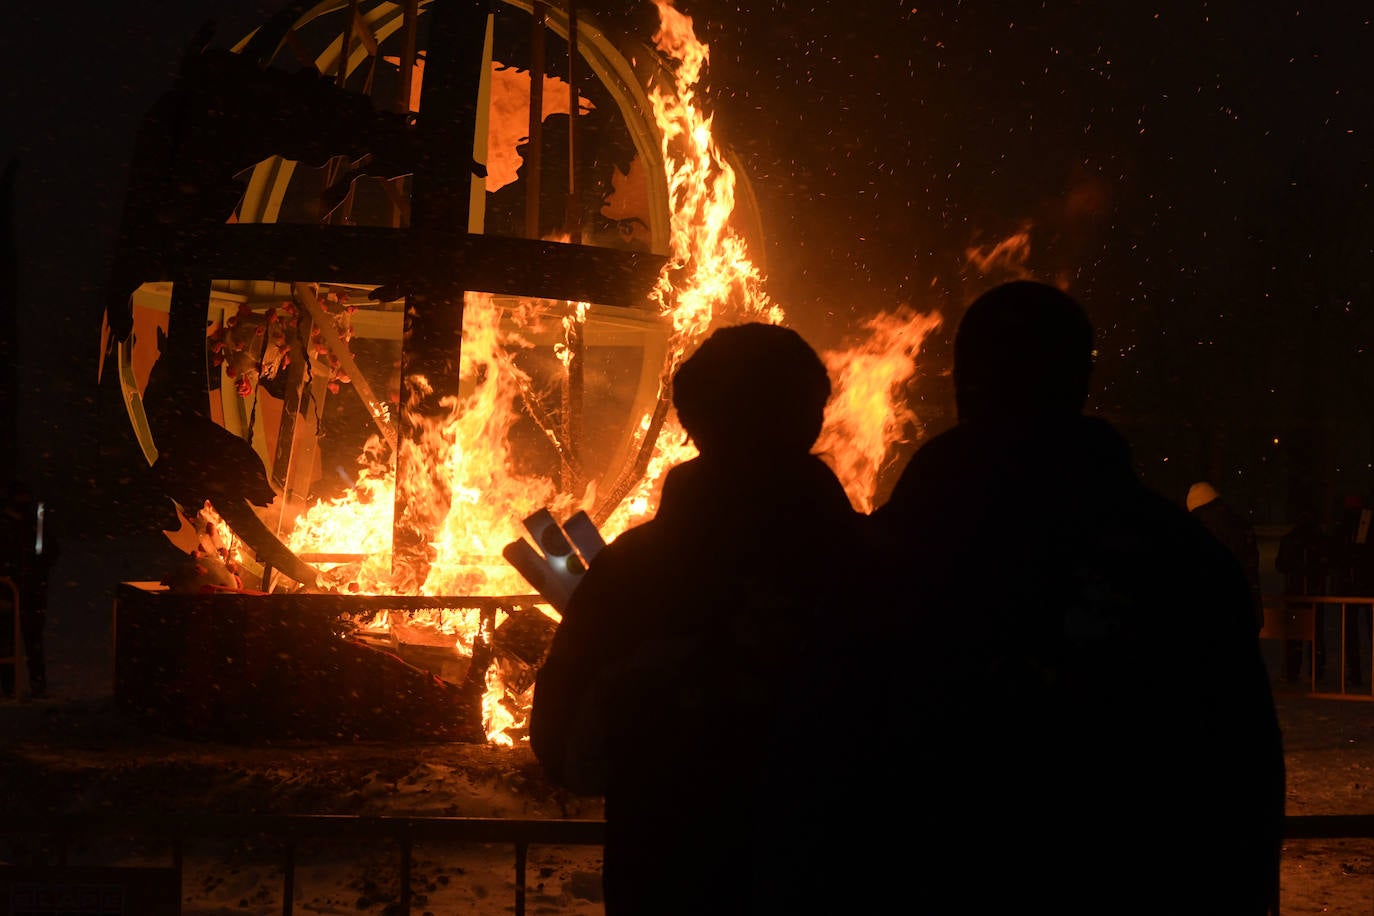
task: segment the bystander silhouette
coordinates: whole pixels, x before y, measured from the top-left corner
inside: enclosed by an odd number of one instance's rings
[[[1327,596],[1334,546],[1331,536],[1324,528],[1314,508],[1309,505],[1301,508],[1293,525],[1279,540],[1274,566],[1283,577],[1283,589],[1285,596]],[[1314,679],[1321,679],[1325,673],[1325,633],[1323,607],[1317,603],[1312,610],[1314,620],[1311,664]],[[1284,659],[1285,678],[1289,681],[1297,680],[1302,668],[1304,647],[1302,640],[1286,640]]]
[[[1374,596],[1374,495],[1367,498],[1352,494],[1344,498],[1333,545],[1332,589],[1337,596],[1361,597]],[[1352,685],[1363,685],[1365,676],[1374,659],[1365,658],[1361,647],[1369,641],[1374,622],[1368,606],[1354,605],[1347,610],[1343,621],[1345,670],[1346,681]]]
[[[1207,481],[1199,481],[1189,488],[1185,502],[1187,510],[1203,524],[1227,549],[1240,565],[1250,588],[1257,633],[1263,628],[1264,618],[1258,542],[1254,526]]]
[[[9,610],[0,616],[0,655],[9,655],[14,636],[13,600],[18,596],[18,620],[31,697],[44,697],[47,691],[46,662],[44,640],[46,626],[49,571],[58,557],[58,544],[46,505],[37,499],[31,485],[16,480],[9,485],[0,515],[0,577],[11,579],[15,590],[0,589],[0,607]],[[0,691],[7,697],[14,696],[16,688],[15,666],[0,666]]]
[[[551,780],[583,793],[604,794],[607,832],[603,872],[607,914],[716,914],[786,912],[768,867],[780,845],[817,859],[801,886],[819,903],[838,862],[788,831],[828,812],[783,796],[818,769],[813,758],[843,739],[835,697],[846,648],[864,640],[847,637],[863,604],[855,594],[867,579],[858,573],[862,522],[831,469],[810,451],[819,433],[831,383],[817,354],[792,330],[764,324],[747,324],[716,330],[675,374],[673,399],[679,419],[701,454],[668,472],[656,518],[621,535],[598,554],[573,593],[537,678],[530,722],[532,748]],[[831,850],[852,847],[847,830],[830,835]],[[828,888],[852,884],[848,871]],[[817,702],[801,715],[802,696]]]
[[[926,880],[915,886],[912,912],[952,905],[969,912],[1264,914],[1277,893],[1285,782],[1281,736],[1245,577],[1223,547],[1181,507],[1144,486],[1133,469],[1128,445],[1108,422],[1084,414],[1093,362],[1093,328],[1079,303],[1053,286],[1020,280],[996,287],[970,305],[955,334],[954,377],[958,424],[918,449],[876,519],[909,564],[904,601],[925,649],[907,674],[911,721],[894,727],[912,732],[910,759],[924,836]]]

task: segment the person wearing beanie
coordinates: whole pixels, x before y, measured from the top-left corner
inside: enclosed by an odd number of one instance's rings
[[[788,839],[785,826],[804,822],[787,794],[789,768],[805,762],[791,747],[802,740],[796,722],[807,679],[834,665],[852,603],[861,607],[864,582],[861,520],[832,470],[812,452],[832,386],[819,356],[793,329],[752,322],[718,329],[681,365],[673,378],[673,407],[700,455],[668,471],[655,519],[623,533],[598,553],[572,594],[537,677],[530,720],[530,746],[550,780],[581,794],[604,795],[607,828],[603,878],[606,914],[720,914],[768,912],[770,870],[757,868],[760,853]],[[809,709],[808,743],[839,739],[838,706]]]
[[[1264,915],[1276,901],[1286,787],[1281,732],[1254,621],[1250,591],[1238,564],[1184,507],[1145,487],[1133,468],[1129,444],[1106,420],[1086,414],[1094,357],[1092,324],[1080,302],[1054,286],[1027,280],[998,285],[971,302],[955,332],[953,374],[958,423],[918,448],[874,520],[906,567],[905,589],[893,599],[908,609],[909,644],[927,647],[901,683],[915,734],[910,767],[921,774],[923,832],[939,839],[922,862],[931,877],[917,892],[912,911],[952,906],[972,912],[1048,911],[1060,914],[1180,912]],[[989,831],[995,831],[1006,856],[987,855]]]
[[[1219,499],[1219,494],[1208,482],[1199,482],[1191,485],[1185,499],[1185,504],[1188,511],[1192,512]]]

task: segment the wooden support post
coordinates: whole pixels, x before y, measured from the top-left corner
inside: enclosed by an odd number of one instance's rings
[[[564,491],[578,495],[586,483],[580,470],[581,461],[580,446],[583,424],[585,327],[584,314],[575,303],[568,303],[569,313],[565,321],[565,343],[568,357],[562,388],[561,473],[561,484]]]
[[[464,286],[459,276],[436,281],[424,276],[408,277],[404,317],[399,438],[396,460],[396,501],[393,519],[393,570],[408,566],[422,585],[432,561],[430,543],[447,513],[450,495],[443,488],[444,455],[433,455],[433,437],[426,435],[432,424],[450,412],[444,401],[459,397]],[[420,150],[413,178],[411,228],[457,234],[469,232],[473,157],[489,7],[485,2],[435,4],[429,8],[429,50],[416,129]]]
[[[569,119],[568,134],[568,190],[565,224],[571,244],[582,244],[581,229],[582,224],[581,209],[578,203],[578,189],[576,172],[577,160],[576,128],[579,111],[579,94],[577,89],[578,25],[576,0],[569,0],[568,47]]]
[[[562,453],[573,460],[563,460],[561,468],[562,486],[565,492],[578,493],[586,484],[579,471],[583,416],[585,347],[585,312],[570,301],[565,336],[568,359],[562,392],[563,446]],[[569,96],[568,147],[568,190],[566,205],[565,225],[571,244],[581,245],[581,212],[578,200],[576,127],[579,108],[579,94],[577,88],[578,26],[576,0],[568,0],[568,74]]]
[[[545,37],[547,17],[547,8],[543,0],[534,0],[532,12],[530,81],[529,98],[528,130],[524,169],[524,178],[526,190],[525,237],[532,239],[540,239],[540,203],[542,151],[543,90],[545,77]]]
[[[400,77],[396,109],[400,113],[408,113],[413,91],[413,79],[417,50],[418,0],[405,0],[403,13],[402,46],[399,63]]]
[[[404,0],[401,42],[402,46],[399,57],[399,77],[397,95],[393,103],[395,111],[402,114],[409,113],[414,80],[414,73],[417,50],[418,0]],[[390,204],[392,228],[399,228],[409,223],[409,202],[404,198],[405,176],[383,182],[383,189]]]

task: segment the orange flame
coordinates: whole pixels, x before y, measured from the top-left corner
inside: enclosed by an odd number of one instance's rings
[[[649,97],[660,129],[671,205],[670,263],[652,292],[663,313],[671,318],[678,342],[676,357],[708,333],[720,309],[730,321],[760,320],[780,325],[784,319],[782,309],[770,301],[763,289],[763,277],[750,259],[744,241],[728,224],[734,209],[735,174],[723,160],[711,137],[712,118],[702,113],[695,101],[695,86],[708,59],[708,48],[696,39],[691,18],[680,13],[666,0],[654,0],[660,14],[660,28],[654,36],[655,47],[677,62],[675,91],[670,93],[654,88]]]
[[[966,261],[986,276],[1000,270],[1018,279],[1028,278],[1030,274],[1027,265],[1031,253],[1030,236],[1030,225],[1026,225],[1023,229],[994,244],[988,245],[972,245],[965,249]]]
[[[825,455],[844,485],[853,505],[861,512],[871,512],[879,477],[891,456],[890,449],[918,419],[903,397],[905,387],[916,372],[916,358],[926,337],[942,323],[938,313],[919,314],[906,306],[893,312],[879,314],[863,324],[871,334],[849,350],[822,353],[835,385],[816,450]]]
[[[515,473],[508,439],[530,378],[516,365],[513,353],[531,345],[521,329],[533,332],[539,319],[533,306],[503,313],[487,295],[468,293],[465,300],[460,396],[444,400],[447,413],[440,419],[411,418],[423,434],[400,444],[415,475],[400,482],[412,529],[433,532],[427,571],[392,563],[392,537],[397,486],[393,465],[376,460],[384,451],[375,437],[362,457],[357,484],[345,497],[316,503],[298,519],[288,537],[289,547],[301,554],[352,554],[356,560],[327,570],[321,584],[359,594],[516,595],[529,587],[501,556],[503,545],[522,537],[521,520],[543,507],[562,519],[590,503],[593,493],[567,494],[551,478]],[[769,298],[743,239],[730,227],[737,178],[711,139],[711,118],[697,106],[695,88],[709,55],[706,46],[696,39],[691,21],[665,0],[655,0],[661,18],[654,44],[675,64],[672,88],[654,87],[648,95],[660,130],[671,209],[669,262],[650,295],[672,330],[661,384],[713,327],[747,321],[784,322],[784,311]],[[916,421],[909,410],[897,406],[925,335],[938,325],[938,318],[904,309],[872,319],[865,327],[872,336],[847,352],[825,354],[836,379],[836,392],[821,440],[857,507],[868,511],[887,448]],[[656,427],[649,415],[640,419],[636,445],[652,446],[646,472],[600,527],[607,540],[655,513],[660,482],[666,470],[697,452],[671,414]],[[506,683],[497,664],[489,668],[482,712],[489,741],[510,745],[509,730],[521,725],[531,690]],[[490,639],[476,610],[418,611],[410,621],[451,637],[456,651],[470,656],[476,643]],[[587,317],[587,304],[570,303],[564,336]],[[391,622],[380,616],[366,626],[385,629]],[[556,352],[567,372],[571,353]]]
[[[419,469],[416,478],[403,483],[415,528],[435,532],[430,546],[435,555],[426,578],[419,582],[416,571],[402,567],[394,572],[391,542],[395,496],[391,467],[365,468],[353,492],[335,500],[318,503],[301,516],[290,535],[289,546],[301,553],[363,553],[359,566],[342,570],[352,591],[380,594],[476,595],[522,594],[529,588],[501,556],[503,545],[520,536],[520,520],[544,506],[566,513],[574,507],[572,497],[558,493],[551,479],[512,473],[508,432],[518,416],[519,384],[529,378],[515,366],[509,350],[528,345],[518,333],[501,330],[501,312],[487,295],[470,293],[466,296],[460,374],[466,394],[443,400],[448,414],[440,420],[416,420],[422,434],[413,441],[402,441],[401,448],[413,450],[408,466]]]

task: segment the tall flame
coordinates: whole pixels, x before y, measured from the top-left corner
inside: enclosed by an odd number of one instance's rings
[[[916,372],[916,358],[926,337],[942,323],[938,313],[921,314],[906,306],[872,317],[863,326],[871,334],[846,351],[827,351],[822,356],[834,380],[834,391],[826,409],[824,425],[816,449],[830,461],[856,509],[871,513],[879,478],[891,456],[891,446],[919,421],[904,399],[905,388]]]
[[[433,532],[427,569],[393,563],[391,538],[397,486],[393,468],[375,437],[360,459],[363,468],[353,489],[341,498],[316,503],[298,519],[287,540],[300,554],[351,554],[355,560],[327,571],[323,583],[351,592],[376,594],[515,595],[529,588],[501,555],[503,545],[522,537],[520,521],[543,507],[561,519],[588,505],[594,494],[565,493],[551,477],[516,473],[511,459],[510,434],[531,381],[511,354],[531,345],[526,335],[540,319],[533,308],[504,312],[486,295],[468,293],[465,302],[459,396],[444,399],[445,415],[437,419],[411,418],[422,434],[400,444],[409,451],[403,466],[419,470],[400,483],[412,528]],[[737,177],[712,140],[712,118],[698,107],[695,88],[708,59],[708,48],[696,39],[691,20],[666,0],[654,0],[661,18],[654,44],[674,65],[672,87],[652,87],[649,97],[660,131],[671,208],[669,262],[650,295],[671,329],[657,410],[639,419],[635,445],[646,451],[645,471],[599,526],[607,540],[654,514],[659,484],[667,469],[696,453],[678,423],[663,408],[670,374],[713,327],[747,321],[784,322],[784,311],[764,292],[764,280],[740,235],[731,227]],[[897,405],[925,336],[939,324],[938,318],[904,308],[872,319],[865,327],[870,336],[849,351],[825,354],[836,388],[819,447],[833,463],[857,508],[869,511],[888,447],[915,423],[911,412]],[[507,684],[495,664],[489,670],[483,707],[488,740],[506,744],[529,701],[529,685]],[[420,613],[415,621],[452,637],[455,650],[470,655],[477,643],[491,639],[475,610],[442,610]],[[564,338],[587,317],[587,305],[570,303]],[[572,357],[566,348],[556,354],[568,372]]]
[[[431,566],[422,582],[416,570],[401,565],[394,571],[391,542],[395,493],[390,465],[366,467],[352,493],[313,506],[300,517],[291,533],[288,546],[300,553],[363,553],[359,567],[337,570],[334,579],[347,575],[350,589],[367,594],[492,595],[524,593],[529,588],[501,556],[503,545],[520,536],[519,520],[545,506],[566,513],[574,502],[545,477],[522,475],[511,472],[509,430],[518,417],[519,385],[529,378],[515,366],[510,350],[529,345],[517,332],[501,330],[501,311],[487,294],[466,294],[460,372],[465,394],[442,401],[448,412],[440,419],[414,418],[421,435],[400,445],[414,452],[407,465],[420,470],[403,484],[417,527],[433,532]]]
[[[731,321],[759,320],[780,325],[785,317],[763,290],[763,278],[749,257],[744,241],[729,225],[734,209],[735,174],[711,139],[712,119],[697,107],[695,86],[708,59],[708,48],[695,38],[692,19],[677,11],[668,0],[654,0],[660,15],[660,27],[653,38],[657,49],[678,62],[673,93],[655,88],[649,96],[662,137],[662,151],[667,171],[671,210],[670,262],[652,293],[664,314],[671,318],[678,341],[677,357],[705,335],[719,316]]]

